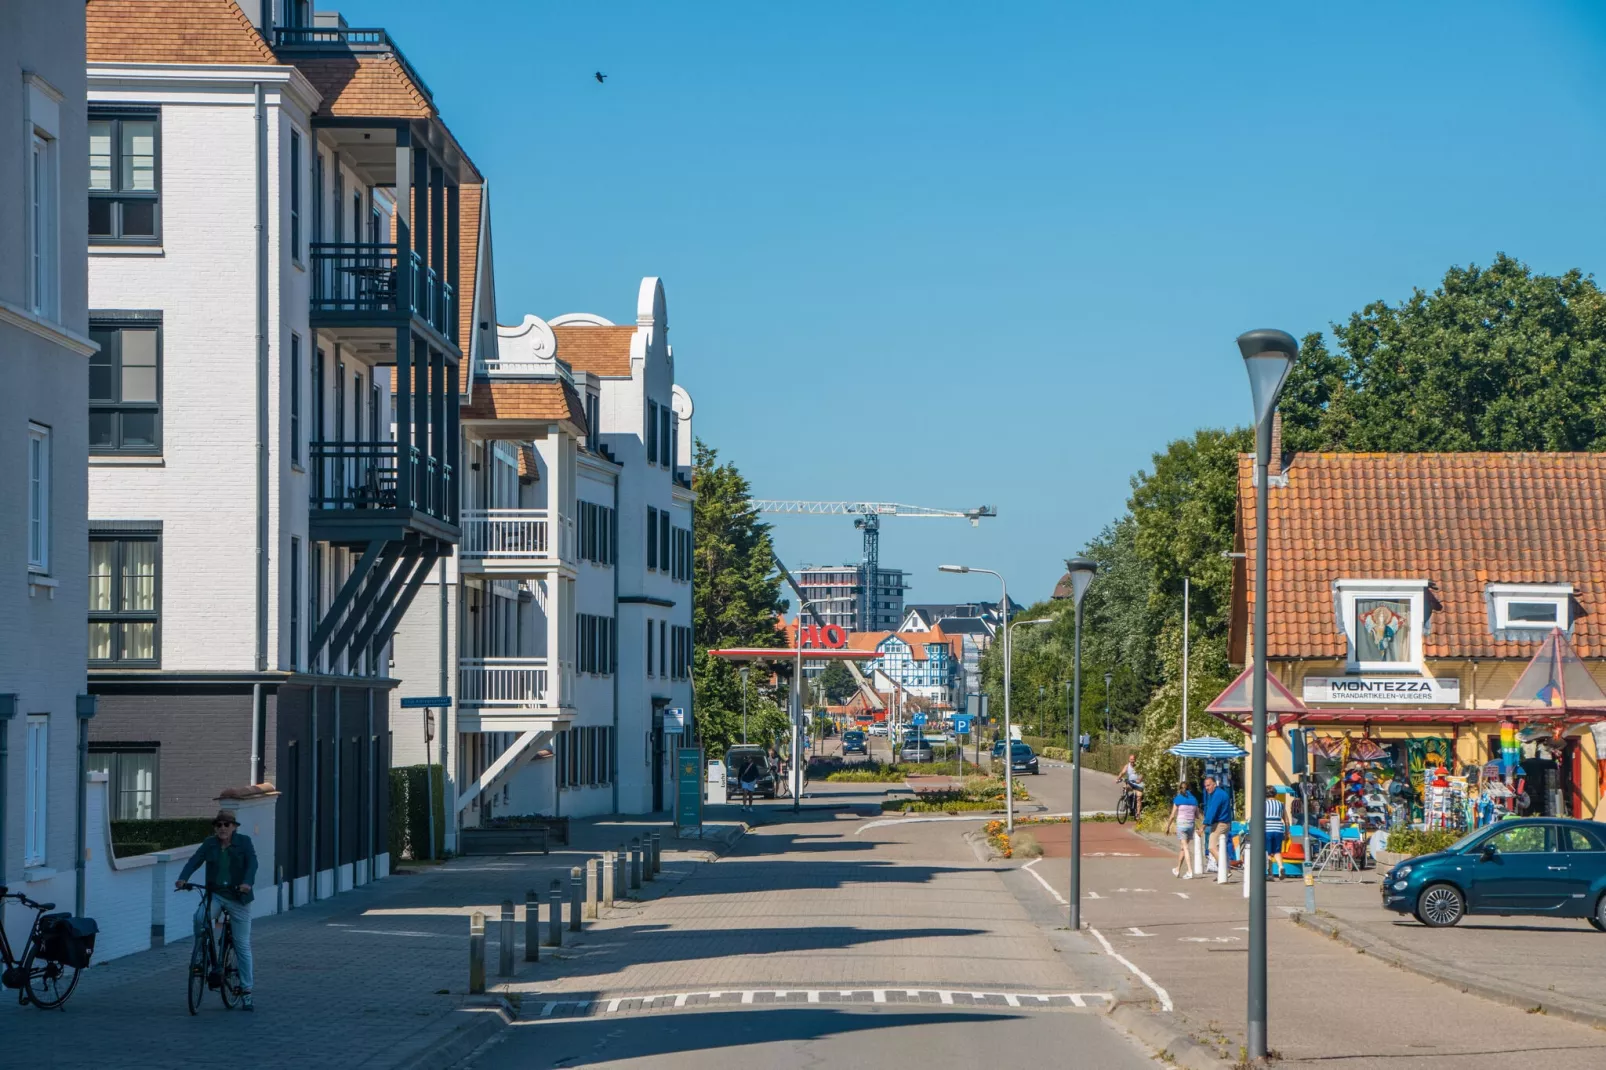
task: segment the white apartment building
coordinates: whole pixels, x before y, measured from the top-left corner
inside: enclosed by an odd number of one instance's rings
[[[89,169],[89,334],[100,346],[90,365],[88,553],[90,690],[100,701],[90,734],[93,764],[108,773],[116,818],[203,815],[221,789],[266,782],[278,789],[274,874],[282,902],[300,904],[387,872],[389,640],[425,581],[458,541],[458,374],[465,307],[477,308],[476,289],[460,280],[463,218],[484,180],[441,121],[428,87],[384,30],[349,30],[337,15],[310,15],[307,4],[263,1],[245,11],[232,0],[89,0],[87,165]]]
[[[8,381],[0,396],[0,561],[0,761],[0,886],[74,909],[77,848],[79,698],[85,691],[87,572],[85,522],[88,363],[94,348],[87,335],[83,200],[88,171],[85,113],[85,20],[83,4],[0,5],[0,192],[0,362]],[[0,917],[18,947],[33,913],[0,907]]]
[[[568,816],[661,811],[670,805],[672,757],[663,728],[665,708],[691,709],[692,402],[675,381],[663,287],[655,277],[641,282],[635,324],[619,325],[589,313],[537,319],[474,335],[461,409],[463,455],[471,467],[462,489],[463,546],[458,560],[429,581],[439,585],[404,622],[397,636],[395,672],[406,694],[430,694],[443,684],[454,700],[429,757],[445,765],[452,813],[448,849],[461,827],[477,826],[498,814]],[[421,713],[392,708],[397,765],[422,761],[426,730]]]

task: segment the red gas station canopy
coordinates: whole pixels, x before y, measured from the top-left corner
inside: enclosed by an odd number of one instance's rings
[[[733,648],[708,650],[708,655],[733,660],[779,660],[796,661],[800,655],[805,660],[874,660],[880,656],[880,652],[875,650],[827,649],[805,647],[800,650],[796,648]]]

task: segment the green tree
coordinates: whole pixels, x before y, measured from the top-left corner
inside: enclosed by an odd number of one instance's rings
[[[775,566],[769,525],[763,522],[752,503],[750,485],[732,463],[719,463],[717,452],[700,440],[695,445],[693,488],[698,497],[694,520],[694,660],[693,671],[698,729],[711,757],[723,754],[729,743],[742,739],[743,687],[737,667],[706,652],[723,647],[782,647],[784,635],[776,628],[777,615],[787,607],[780,595],[781,578]],[[748,740],[767,742],[786,728],[787,720],[765,675],[755,670],[747,683]]]
[[[814,685],[818,692],[823,695],[827,703],[833,705],[842,705],[849,701],[857,691],[857,686],[851,672],[843,661],[831,661],[816,679]]]

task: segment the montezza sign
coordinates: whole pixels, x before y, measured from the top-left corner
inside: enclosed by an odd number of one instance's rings
[[[1357,675],[1334,677],[1307,677],[1303,682],[1303,700],[1308,703],[1394,704],[1460,704],[1459,679],[1437,679],[1426,677],[1386,677]]]

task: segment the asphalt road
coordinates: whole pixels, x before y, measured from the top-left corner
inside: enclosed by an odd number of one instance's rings
[[[475,1059],[476,1070],[502,1070],[586,1066],[706,1069],[711,1066],[778,1068],[884,1068],[917,1065],[926,1070],[969,1070],[989,1066],[1029,1066],[1062,1062],[1048,1053],[1076,1053],[1071,1065],[1112,1070],[1155,1067],[1159,1064],[1135,1043],[1090,1013],[968,1011],[909,1007],[787,1008],[653,1014],[634,1017],[522,1023],[504,1031],[504,1040]]]

